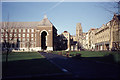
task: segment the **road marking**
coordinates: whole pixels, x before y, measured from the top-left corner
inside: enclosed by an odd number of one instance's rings
[[[68,72],[69,71],[65,69],[60,67],[60,66],[56,64],[51,60],[49,60],[50,62],[54,64],[58,67],[64,72]]]
[[[64,72],[69,72],[69,71],[61,67],[53,61],[47,58],[46,59],[48,60],[52,63],[54,64],[60,69]],[[65,58],[63,59],[67,59],[69,58]],[[43,55],[43,54],[42,53],[42,55]]]
[[[62,68],[62,71],[67,72],[68,72],[66,69]]]

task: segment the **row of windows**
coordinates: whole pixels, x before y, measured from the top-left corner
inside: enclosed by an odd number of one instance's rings
[[[10,29],[10,32],[18,32],[16,31],[21,32],[31,32],[29,31],[34,32],[34,29]],[[5,29],[1,29],[1,33],[2,32],[8,31],[8,29],[3,30]]]
[[[35,44],[31,43],[22,43],[21,42],[20,47],[29,47],[27,46],[31,47],[35,47]]]
[[[23,42],[26,41],[34,41],[34,38],[18,38],[18,41],[22,42],[21,41]],[[11,39],[13,38],[9,38],[9,41],[10,40],[15,41],[13,42],[17,42],[17,38],[12,39],[14,40]],[[1,38],[1,42],[5,41],[3,40],[5,39]],[[8,38],[5,38],[6,41],[8,41],[8,39]],[[36,39],[35,40],[36,42]]]
[[[12,43],[10,46],[10,48],[17,48],[24,47],[28,47],[27,43],[16,44]],[[31,48],[36,46],[34,45],[36,44],[32,44],[31,42],[30,46]],[[5,48],[7,46],[5,44],[1,44],[3,45],[1,46]]]
[[[9,34],[10,37],[17,37],[17,34]],[[25,37],[25,34],[18,34],[18,37]],[[30,34],[27,34],[26,37],[30,37]],[[4,37],[4,34],[1,34],[1,37]],[[34,34],[31,34],[31,37],[34,37]],[[8,37],[8,34],[5,34],[6,37]],[[36,38],[36,33],[35,36]]]

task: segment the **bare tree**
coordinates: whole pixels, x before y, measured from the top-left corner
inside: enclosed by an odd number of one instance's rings
[[[99,6],[113,15],[114,14],[120,14],[120,0],[119,2],[117,1],[115,2],[103,3]]]
[[[9,22],[9,18],[8,16],[8,21],[6,22],[2,22],[2,29],[1,27],[2,31],[2,33],[1,31],[3,41],[2,44],[3,42],[2,49],[3,47],[3,51],[5,51],[6,55],[6,64],[8,61],[8,56],[11,51],[10,48],[11,48],[11,44],[15,37],[14,33],[15,35],[15,33],[13,29],[14,27],[14,23]],[[11,33],[11,28],[13,31]]]
[[[27,43],[27,47],[29,51],[32,44],[31,43],[31,38],[29,36],[29,39]]]

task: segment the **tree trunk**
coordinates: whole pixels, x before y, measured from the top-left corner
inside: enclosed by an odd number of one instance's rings
[[[9,50],[7,49],[6,59],[6,63],[8,63],[8,56]]]

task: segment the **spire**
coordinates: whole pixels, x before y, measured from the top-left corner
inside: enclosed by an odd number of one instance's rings
[[[47,17],[46,13],[44,16],[44,19],[48,18]]]
[[[46,15],[44,15],[44,18],[40,21],[38,25],[41,26],[49,26],[53,25],[48,19]]]

